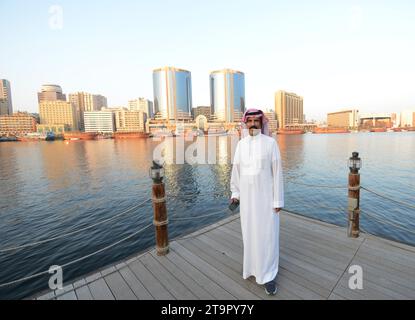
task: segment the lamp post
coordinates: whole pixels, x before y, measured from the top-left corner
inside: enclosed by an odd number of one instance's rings
[[[361,160],[358,152],[353,152],[349,160],[348,164],[350,169],[348,183],[348,230],[347,228],[348,237],[357,238],[359,235],[359,222],[360,210],[359,206],[360,198],[360,176],[359,171],[361,167]]]
[[[153,160],[153,165],[150,169],[150,177],[153,181],[152,192],[152,198],[154,217],[153,223],[155,227],[156,235],[156,247],[157,255],[161,256],[165,255],[169,252],[168,235],[168,224],[166,204],[165,190],[165,186],[163,182],[164,173],[164,169],[161,165],[154,161]]]

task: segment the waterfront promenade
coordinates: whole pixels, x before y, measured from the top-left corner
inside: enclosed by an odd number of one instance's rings
[[[205,299],[209,300],[268,299],[280,300],[303,299],[358,299],[415,299],[415,247],[384,239],[363,232],[358,239],[347,238],[345,228],[282,211],[280,233],[280,267],[277,282],[279,292],[274,296],[267,296],[262,286],[257,285],[254,279],[242,280],[242,263],[243,251],[239,215],[231,216],[193,233],[170,241],[170,253],[162,257],[157,256],[153,248],[117,264],[109,266],[65,285],[64,289],[42,293],[30,298],[41,300],[49,299],[68,300],[154,300]],[[348,284],[351,276],[348,269],[354,265],[362,266],[363,272],[363,289],[350,289]]]

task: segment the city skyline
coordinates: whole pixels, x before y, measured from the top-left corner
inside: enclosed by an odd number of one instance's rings
[[[59,1],[63,20],[60,28],[55,28],[51,20],[57,12],[49,1],[26,2],[5,0],[0,3],[0,8],[5,14],[0,23],[5,32],[3,42],[7,44],[0,52],[0,77],[11,82],[14,110],[37,112],[37,89],[43,83],[56,83],[63,86],[65,92],[99,92],[107,97],[110,105],[127,105],[129,99],[139,96],[152,99],[152,70],[162,65],[174,65],[192,72],[193,106],[209,105],[209,74],[214,70],[225,68],[240,70],[246,75],[246,107],[273,108],[275,91],[282,90],[299,94],[304,97],[304,112],[308,119],[324,120],[327,113],[356,106],[364,112],[394,112],[415,108],[415,98],[411,82],[415,67],[411,57],[415,55],[415,44],[412,36],[415,31],[415,23],[411,15],[415,5],[409,1],[386,2],[372,1],[341,2],[329,5],[321,0],[311,4],[301,0],[292,5],[279,1],[241,2],[230,1],[225,3],[213,1],[203,4],[186,1],[160,1],[155,3],[123,1],[119,2],[97,2]],[[235,12],[238,19],[231,21],[225,18]]]

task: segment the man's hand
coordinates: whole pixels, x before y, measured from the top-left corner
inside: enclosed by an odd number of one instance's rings
[[[281,208],[274,208],[274,212],[277,214],[283,209]]]

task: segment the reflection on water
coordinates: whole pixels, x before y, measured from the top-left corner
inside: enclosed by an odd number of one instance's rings
[[[49,238],[72,230],[76,230],[113,216],[150,197],[152,183],[147,174],[155,151],[161,142],[148,139],[115,140],[27,143],[1,143],[0,148],[0,175],[1,181],[0,204],[0,249]],[[347,160],[353,151],[359,151],[363,162],[361,185],[413,205],[415,197],[414,172],[415,144],[414,133],[393,133],[278,136],[284,171],[286,208],[319,219],[345,226],[347,222]],[[167,138],[164,150],[164,159],[171,159],[166,165],[166,191],[169,196],[167,202],[169,217],[195,217],[185,221],[170,221],[168,237],[173,238],[200,228],[228,215],[227,210],[231,164],[235,146],[233,136],[220,136],[187,141],[176,146],[177,138]],[[152,206],[147,202],[143,207],[112,222],[69,237],[31,248],[9,253],[0,253],[0,284],[47,269],[54,264],[63,264],[107,246],[152,222]],[[414,210],[361,191],[361,225],[367,231],[404,242],[415,244],[414,234],[371,219],[365,212],[374,214],[382,220],[390,221],[415,231]],[[154,232],[151,228],[128,241],[64,270],[64,280],[67,281],[90,272],[154,245]],[[48,280],[45,276],[6,288],[0,288],[0,298],[21,298],[46,288]],[[186,159],[186,149],[193,163],[175,164],[178,159]],[[341,188],[319,188],[306,185],[337,186]],[[212,212],[220,212],[217,216],[201,217]]]

